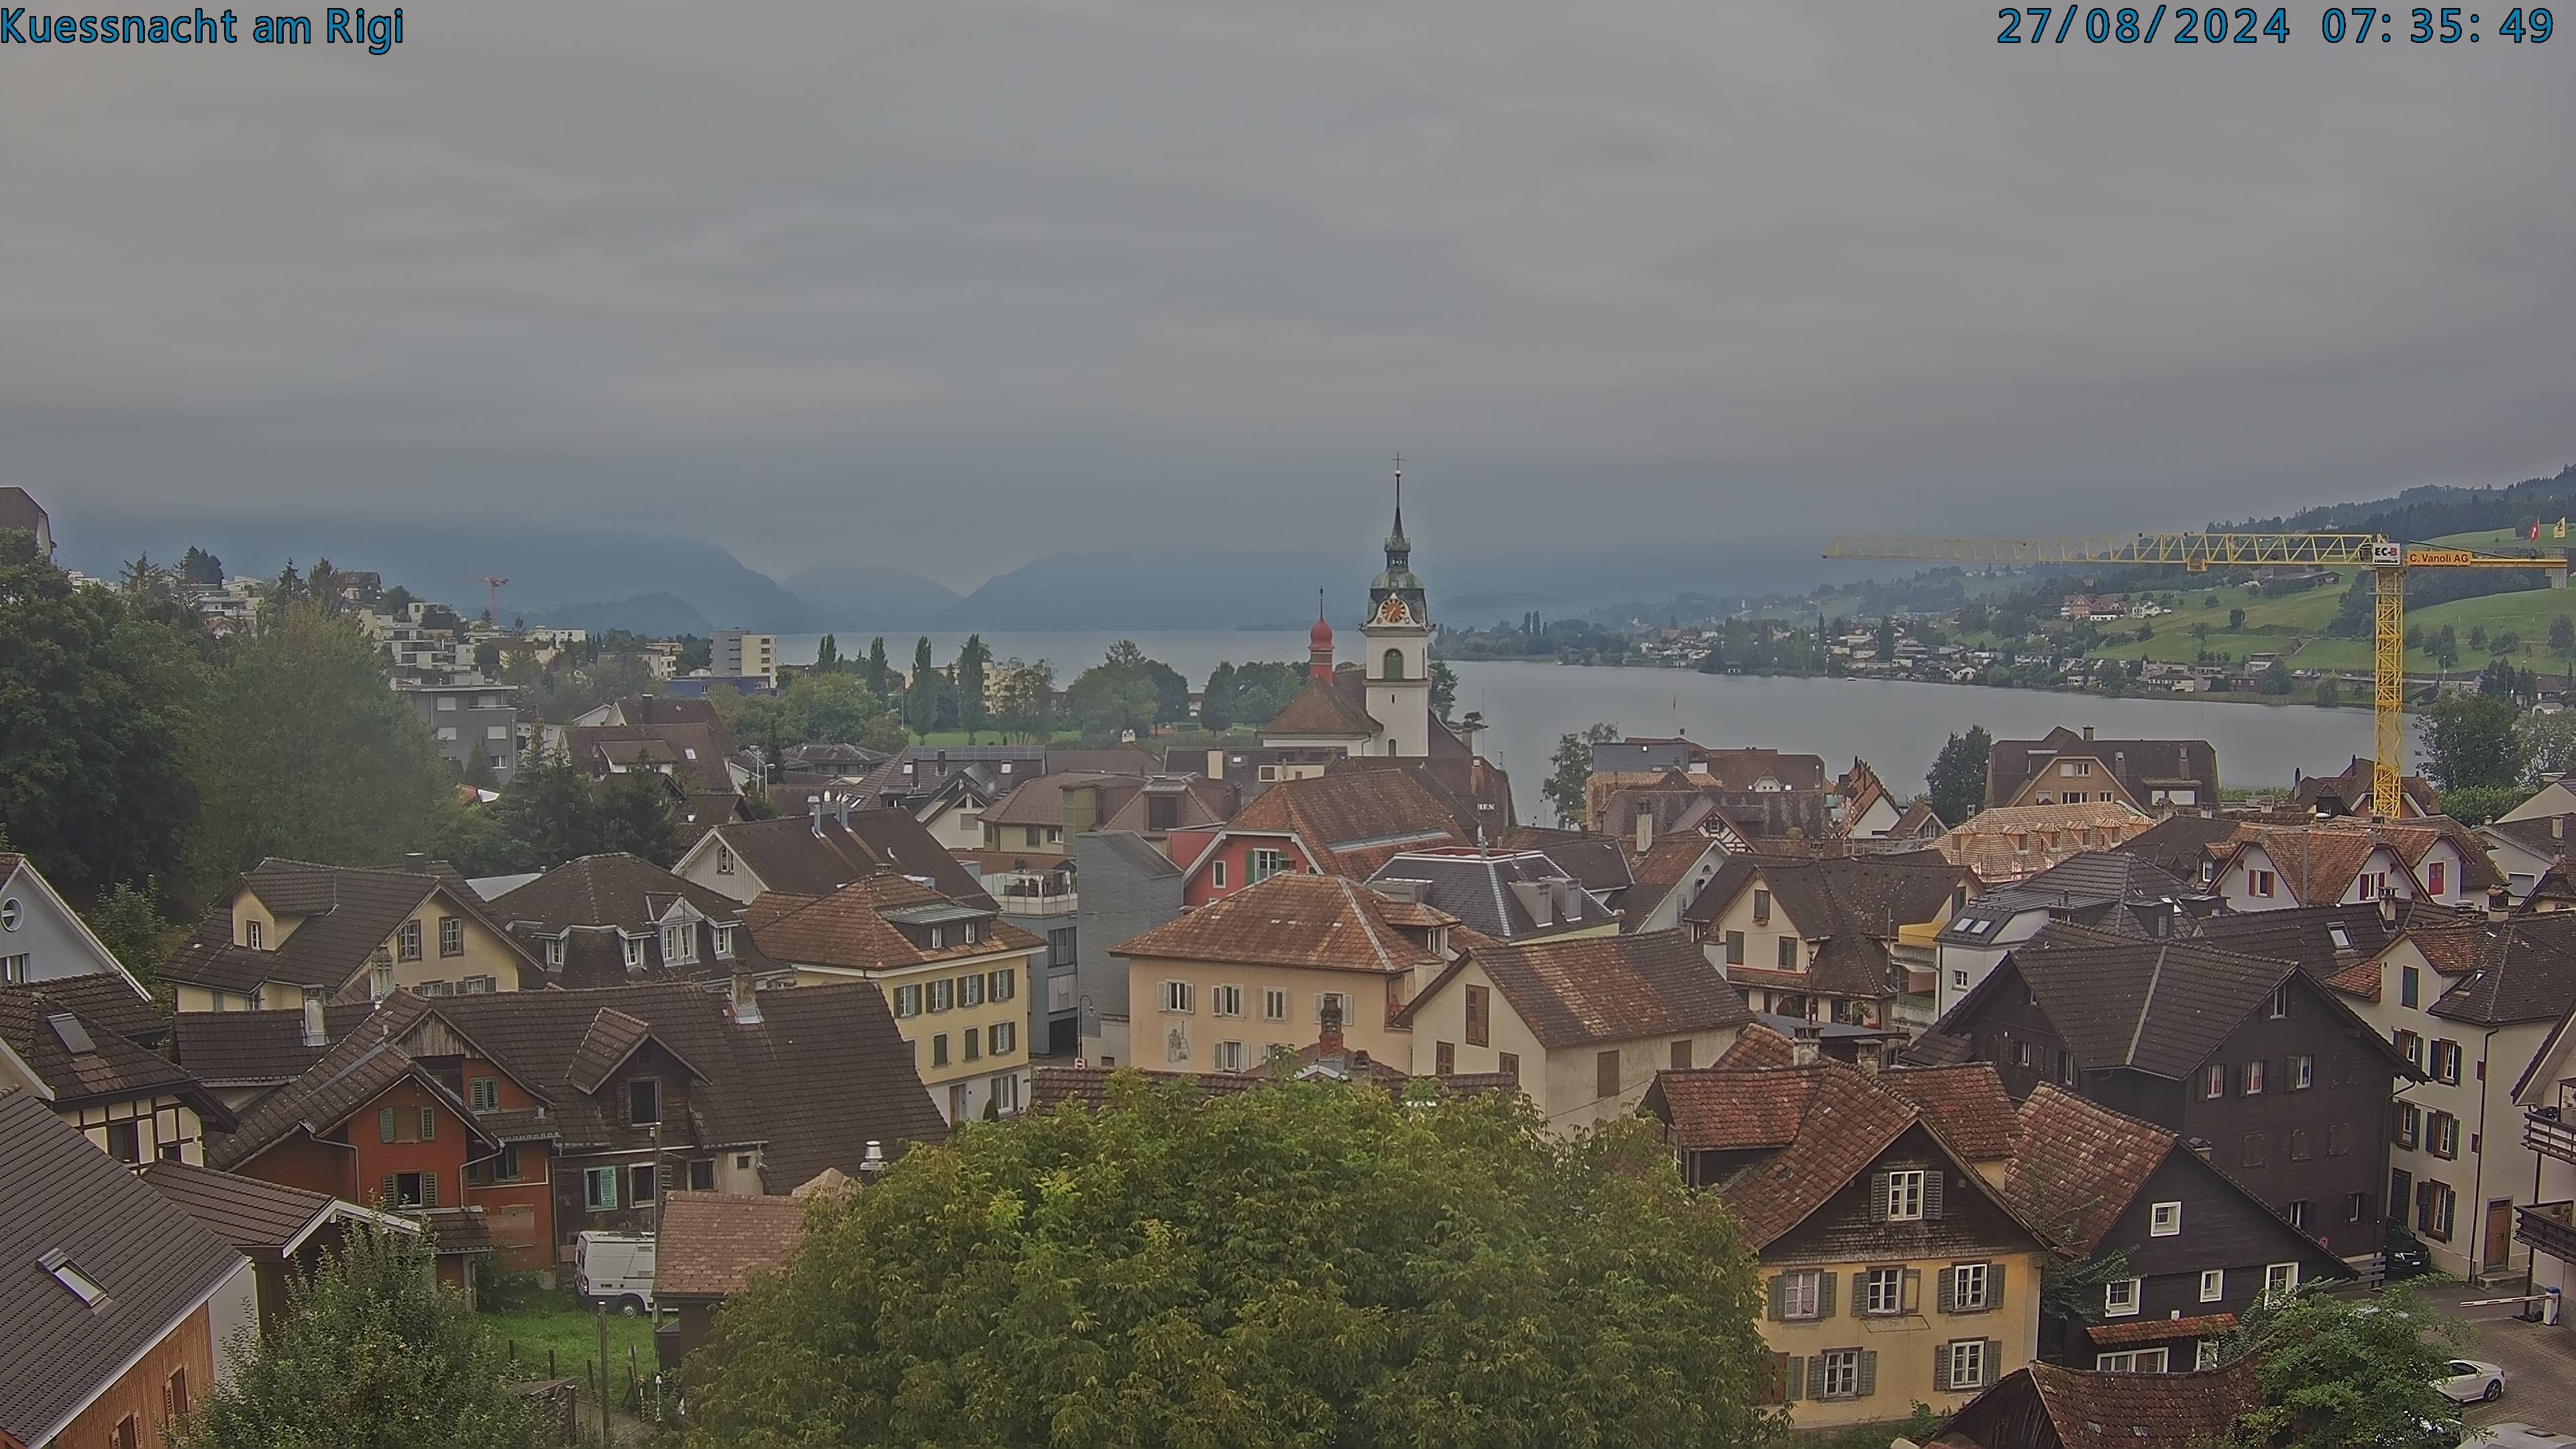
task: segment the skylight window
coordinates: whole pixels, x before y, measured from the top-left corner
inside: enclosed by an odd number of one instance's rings
[[[54,1035],[65,1051],[74,1057],[95,1054],[95,1044],[77,1017],[68,1013],[54,1013],[47,1016],[47,1022]]]
[[[2334,924],[2329,926],[2329,936],[2335,948],[2339,950],[2353,950],[2347,928],[2340,924]]]
[[[108,1296],[103,1288],[71,1264],[66,1253],[58,1249],[49,1249],[38,1258],[39,1265],[67,1289],[81,1299],[85,1306],[95,1308],[105,1302]]]

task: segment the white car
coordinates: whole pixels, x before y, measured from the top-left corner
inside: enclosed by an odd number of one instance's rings
[[[2576,1449],[2576,1438],[2540,1430],[2529,1424],[2510,1422],[2495,1425],[2474,1434],[2463,1442],[2463,1449]]]
[[[2497,1364],[2468,1360],[2452,1360],[2446,1365],[2450,1376],[2434,1381],[2434,1388],[2454,1403],[2490,1402],[2502,1396],[2506,1379],[2505,1371]]]

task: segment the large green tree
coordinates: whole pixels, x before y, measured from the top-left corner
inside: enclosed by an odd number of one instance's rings
[[[995,724],[1005,735],[1027,740],[1041,740],[1052,732],[1055,722],[1055,696],[1052,666],[1043,660],[1028,664],[1014,657],[1003,664],[994,692]]]
[[[2454,1442],[2460,1427],[2460,1412],[2432,1387],[2464,1333],[2453,1319],[2423,1310],[2405,1288],[2387,1288],[2365,1298],[2349,1299],[2308,1292],[2251,1308],[2224,1353],[2227,1358],[2258,1353],[2262,1405],[2239,1422],[2235,1442],[2250,1449],[2401,1445]]]
[[[1777,1415],[1753,1406],[1765,1368],[1753,1263],[1728,1212],[1682,1188],[1667,1150],[1633,1120],[1570,1143],[1553,1135],[1522,1100],[1500,1094],[1406,1105],[1375,1089],[1295,1082],[1217,1098],[1120,1075],[1105,1111],[1068,1108],[965,1128],[951,1144],[914,1150],[865,1193],[811,1205],[804,1242],[783,1272],[729,1301],[715,1341],[690,1361],[692,1446],[784,1449],[788,1446],[1300,1446],[1760,1446],[1778,1435]]]
[[[1589,805],[1588,785],[1593,768],[1593,746],[1621,738],[1617,725],[1598,721],[1579,734],[1564,734],[1551,757],[1552,772],[1541,788],[1563,827],[1582,828],[1587,824]]]
[[[271,856],[347,865],[383,864],[431,842],[455,810],[454,775],[440,754],[429,727],[405,698],[389,689],[382,657],[352,624],[307,601],[281,609],[274,627],[234,649],[216,678],[197,753],[204,806],[196,853],[199,877],[209,884]]]
[[[532,1449],[541,1442],[539,1420],[529,1404],[505,1387],[512,1370],[455,1293],[437,1286],[427,1240],[354,1222],[344,1249],[325,1256],[313,1278],[291,1283],[289,1311],[175,1432],[178,1449],[410,1449],[431,1444],[451,1449]]]
[[[1989,732],[1980,724],[1963,733],[1951,733],[1936,758],[1926,779],[1933,809],[1944,823],[1954,826],[1965,822],[1983,807],[1992,741]]]
[[[2483,787],[2501,788],[2516,785],[2522,776],[2522,756],[2515,729],[2517,711],[2509,699],[2488,695],[2451,695],[2436,701],[2426,712],[2429,722],[2425,737],[2425,773],[2444,790]]]
[[[75,588],[64,571],[39,554],[25,532],[0,529],[0,814],[17,846],[53,879],[76,888],[96,888],[117,880],[176,876],[198,807],[194,780],[182,762],[204,693],[205,669],[192,619],[163,600],[123,596],[103,588]]]
[[[859,673],[843,671],[826,674],[808,673],[793,676],[777,700],[780,707],[779,733],[785,743],[825,743],[858,745],[891,753],[900,750],[905,742],[904,721],[890,712],[887,702],[868,688]],[[767,742],[757,732],[747,737],[755,742]],[[756,719],[762,712],[755,708],[748,712]]]
[[[667,868],[675,862],[682,848],[673,813],[678,791],[668,778],[653,771],[629,771],[614,774],[597,786],[598,851],[628,853]]]

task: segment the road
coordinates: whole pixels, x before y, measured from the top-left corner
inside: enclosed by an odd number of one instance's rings
[[[2521,1304],[2461,1306],[2472,1301],[2505,1296],[2518,1290],[2509,1286],[2476,1287],[2447,1283],[2420,1291],[2425,1302],[2468,1324],[2472,1337],[2457,1351],[2464,1357],[2496,1363],[2507,1371],[2507,1390],[2500,1402],[2468,1406],[2465,1417],[2473,1428],[2506,1421],[2526,1422],[2560,1432],[2576,1433],[2576,1324],[2547,1327],[2516,1319]]]

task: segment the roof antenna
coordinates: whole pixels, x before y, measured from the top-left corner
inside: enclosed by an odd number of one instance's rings
[[[1394,457],[1394,484],[1395,490],[1394,533],[1399,536],[1403,535],[1401,510],[1402,459],[1400,453]]]

